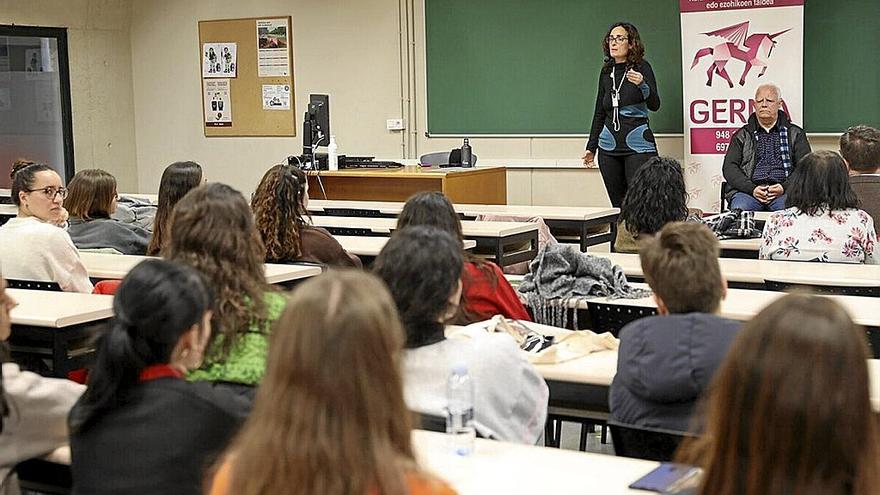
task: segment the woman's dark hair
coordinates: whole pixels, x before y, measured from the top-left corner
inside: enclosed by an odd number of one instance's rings
[[[70,419],[71,428],[76,432],[86,429],[105,412],[111,410],[119,404],[125,392],[138,382],[140,372],[149,365],[169,363],[172,352],[183,334],[196,324],[200,324],[205,314],[212,307],[212,297],[200,275],[193,269],[164,260],[147,260],[134,267],[123,280],[115,294],[113,304],[114,316],[107,331],[100,336],[97,343],[96,361],[90,374],[89,385],[83,397],[81,411]]]
[[[858,208],[860,204],[856,194],[850,186],[847,168],[841,156],[835,152],[824,150],[820,150],[809,153],[800,160],[791,175],[786,193],[786,207],[794,207],[806,214],[812,216],[836,210]]]
[[[162,257],[193,267],[200,272],[217,296],[213,319],[214,330],[209,347],[208,361],[224,359],[244,334],[255,328],[265,329],[267,323],[265,293],[272,290],[265,280],[265,249],[254,224],[253,214],[242,194],[228,185],[217,183],[210,183],[191,190],[175,207],[169,223],[168,240],[161,250]],[[222,345],[218,348],[212,344],[222,334]]]
[[[8,403],[6,399],[3,383],[2,363],[3,363],[9,360],[9,352],[7,342],[0,342],[0,433],[4,432],[3,431],[4,418],[8,416],[10,411]]]
[[[439,320],[449,308],[448,299],[455,290],[460,279],[463,266],[461,242],[448,233],[433,227],[423,226],[411,226],[396,231],[381,251],[373,264],[373,270],[387,285],[395,302],[407,335],[407,347],[412,348],[431,343],[438,333],[442,339],[443,324]]]
[[[608,39],[613,29],[617,27],[622,27],[626,30],[628,38],[628,44],[627,65],[631,67],[641,63],[644,57],[645,49],[637,29],[633,24],[626,22],[616,22],[610,26],[602,40],[602,47],[605,60],[603,67],[603,72],[609,72],[615,63],[615,59],[611,56]]]
[[[632,234],[655,234],[666,224],[674,221],[684,221],[688,215],[687,202],[688,198],[681,166],[675,159],[667,157],[652,157],[642,165],[635,174],[622,204],[620,219]]]
[[[11,198],[14,205],[18,206],[22,205],[19,196],[19,192],[23,191],[27,191],[33,186],[38,172],[47,171],[56,171],[48,165],[41,163],[36,163],[32,161],[23,159],[19,159],[14,162],[10,173],[11,183]]]
[[[147,249],[147,255],[154,256],[158,255],[165,242],[167,226],[169,220],[174,207],[181,198],[188,192],[201,184],[203,176],[202,168],[198,163],[191,161],[183,161],[173,163],[167,167],[162,174],[158,195],[158,205],[153,226],[153,233]]]
[[[267,262],[284,262],[299,259],[302,255],[301,229],[306,225],[309,214],[304,204],[306,191],[307,177],[303,171],[295,167],[287,165],[275,165],[266,172],[257,188],[251,201],[256,227],[265,245]]]
[[[753,495],[776,494],[821,495],[875,495],[880,492],[880,442],[877,419],[871,405],[868,366],[869,353],[864,330],[855,324],[842,306],[829,298],[805,295],[788,295],[770,304],[743,326],[706,392],[708,403],[705,432],[702,436],[684,441],[676,460],[704,468],[704,474],[698,494],[703,495]]]
[[[428,226],[440,229],[448,233],[459,241],[459,246],[463,246],[464,237],[462,230],[461,221],[452,204],[442,192],[419,192],[410,197],[405,204],[397,220],[397,228],[401,229],[411,226]],[[461,247],[465,263],[471,263],[479,269],[493,287],[497,284],[497,276],[489,262],[466,251]],[[465,309],[467,305],[464,296],[456,321],[462,323],[478,321],[475,315],[468,314]],[[471,282],[466,271],[462,274],[467,278],[463,282]]]
[[[70,217],[87,220],[99,218],[110,218],[112,204],[117,195],[117,181],[113,175],[103,170],[97,169],[86,169],[76,173],[68,185],[68,197],[64,200],[65,207],[69,213]]]

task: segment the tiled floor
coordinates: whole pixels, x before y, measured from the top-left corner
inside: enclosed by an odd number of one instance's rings
[[[581,425],[577,423],[564,422],[562,428],[562,433],[561,448],[573,450],[578,450],[579,448]],[[601,428],[597,426],[594,433],[589,433],[587,437],[586,450],[588,452],[607,454],[614,455],[614,449],[611,441],[610,432],[607,436],[607,444],[601,444]]]

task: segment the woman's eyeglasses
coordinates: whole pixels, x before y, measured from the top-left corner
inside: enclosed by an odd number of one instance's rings
[[[50,200],[54,200],[56,196],[60,195],[62,199],[66,198],[68,194],[68,189],[64,188],[65,187],[58,188],[51,186],[39,189],[29,189],[25,191],[30,192],[42,192],[44,196]]]
[[[615,42],[620,43],[628,42],[629,39],[628,36],[608,36],[606,41],[610,44]]]

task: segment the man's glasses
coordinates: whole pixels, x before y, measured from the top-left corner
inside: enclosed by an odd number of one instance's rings
[[[56,196],[60,195],[62,199],[66,198],[68,194],[68,189],[63,187],[59,188],[49,186],[44,188],[38,189],[29,189],[25,191],[30,192],[41,192],[50,200],[54,200]]]
[[[610,44],[615,42],[620,43],[628,42],[629,39],[628,36],[608,36],[606,41]]]

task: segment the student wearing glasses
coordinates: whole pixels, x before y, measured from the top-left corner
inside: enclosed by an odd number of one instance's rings
[[[755,110],[750,116],[746,125],[739,129],[733,136],[723,162],[723,175],[729,186],[725,196],[731,208],[749,211],[777,211],[785,208],[785,197],[791,175],[801,158],[810,153],[811,149],[804,130],[790,121],[782,106],[782,94],[780,89],[772,84],[763,84],[757,88],[755,96]]]
[[[144,255],[151,235],[148,231],[132,224],[122,223],[110,217],[117,209],[118,196],[116,178],[104,170],[90,169],[77,172],[69,185],[69,196],[67,200],[67,207],[70,215],[68,233],[78,249],[97,249],[108,248],[127,255]]]
[[[654,136],[649,126],[648,111],[657,111],[661,105],[654,74],[650,64],[644,58],[645,48],[634,25],[624,22],[617,22],[611,26],[602,43],[605,62],[600,72],[595,108],[583,162],[588,166],[592,164],[598,155],[598,163],[612,207],[620,207],[630,182],[638,169],[651,157],[658,155]]]
[[[0,265],[6,278],[10,279],[55,282],[65,291],[91,293],[93,289],[86,270],[68,233],[58,226],[66,221],[67,213],[62,204],[68,192],[62,185],[61,177],[48,165],[19,161],[13,167],[11,174],[12,181],[11,194],[13,203],[18,207],[18,215],[0,227]]]

